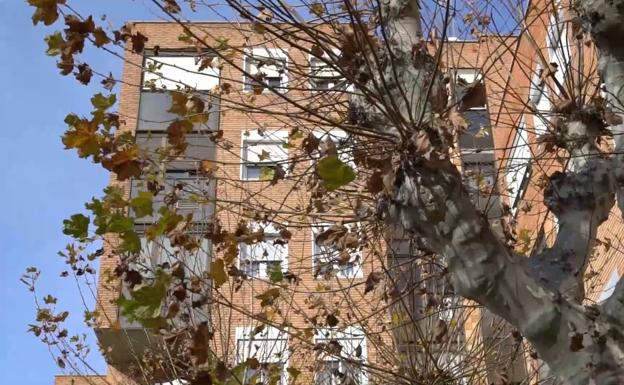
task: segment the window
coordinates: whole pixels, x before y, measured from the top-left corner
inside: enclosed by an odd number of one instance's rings
[[[528,182],[530,173],[531,152],[524,117],[521,117],[519,126],[517,128],[507,162],[506,172],[505,176],[507,191],[509,194],[509,202],[513,214],[516,211],[518,203],[522,198]]]
[[[140,99],[137,131],[165,131],[172,122],[180,117],[168,111],[171,107],[172,103],[170,91],[189,87],[201,92],[194,95],[200,97],[206,106],[204,112],[208,114],[208,122],[204,124],[194,124],[194,131],[202,130],[217,131],[219,126],[219,97],[208,92],[219,84],[220,76],[220,70],[210,66],[199,71],[200,63],[195,60],[194,53],[176,52],[161,52],[160,56],[148,56],[145,60],[142,85],[143,85]]]
[[[350,165],[352,168],[356,168],[351,151],[353,147],[349,142],[354,140],[347,132],[336,129],[332,129],[328,131],[321,131],[319,130],[313,131],[313,135],[322,142],[322,141],[331,140],[335,145],[338,158],[343,162]],[[311,156],[314,158],[319,158],[320,154],[316,150]]]
[[[322,356],[317,361],[317,369],[315,379],[315,385],[364,385],[368,381],[362,365],[366,360],[366,339],[364,334],[361,329],[351,326],[342,331],[335,329],[318,329],[315,333],[315,345],[324,344],[327,348],[319,354]]]
[[[473,149],[481,151],[486,150],[492,151],[494,145],[492,136],[489,115],[487,109],[487,99],[484,97],[481,105],[476,105],[464,111],[463,115],[469,124],[468,129],[459,135],[459,145],[460,149]],[[455,81],[455,97],[457,101],[461,100],[468,91],[475,83],[480,83],[485,94],[485,86],[483,76],[478,69],[470,68],[463,69],[455,69],[456,78]]]
[[[571,62],[571,47],[569,43],[566,25],[563,12],[560,3],[557,7],[557,13],[550,15],[549,24],[547,34],[547,48],[550,62],[558,67],[555,73],[555,78],[559,84],[564,85],[565,73],[567,68]],[[556,86],[555,90],[559,90]]]
[[[267,385],[273,382],[277,378],[277,385],[286,385],[286,373],[285,368],[288,359],[287,340],[287,334],[273,327],[267,326],[260,332],[255,335],[252,327],[236,327],[236,348],[237,362],[242,363],[251,358],[256,358],[260,364],[258,368],[254,369],[247,367],[243,377],[242,385],[249,385],[262,384]]]
[[[548,90],[543,80],[541,79],[543,71],[542,66],[538,64],[532,80],[529,95],[529,100],[534,106],[533,122],[536,135],[541,135],[545,134],[550,120],[549,117],[551,110],[551,102],[549,96]]]
[[[452,293],[445,293],[439,306],[438,318],[448,323],[454,321],[452,320],[457,320],[457,314],[462,302],[462,298]]]
[[[136,135],[136,142],[139,148],[146,153],[147,157],[156,164],[159,164],[163,169],[172,170],[197,171],[201,160],[210,160],[215,158],[215,145],[210,136],[206,134],[194,133],[190,133],[186,135],[186,148],[181,152],[178,151],[169,144],[166,133],[162,132],[138,132]]]
[[[153,212],[156,213],[161,207],[165,206],[164,198],[175,191],[177,199],[174,206],[178,214],[185,215],[192,213],[194,222],[211,222],[214,212],[215,181],[209,178],[198,176],[195,172],[180,170],[170,170],[165,172],[163,180],[159,180],[160,190],[153,198]],[[147,182],[140,179],[135,179],[131,180],[130,195],[131,199],[137,196],[141,191],[147,191]],[[152,223],[154,219],[153,215],[139,218],[135,218],[135,223]]]
[[[287,64],[288,58],[285,50],[275,49],[254,48],[246,53],[244,60],[244,68],[246,73],[244,85],[244,89],[248,91],[253,90],[254,86],[261,84],[265,87],[269,87],[277,89],[281,91],[285,91],[288,83],[287,68]]]
[[[479,160],[477,156],[471,157],[464,157],[463,162],[465,182],[466,186],[471,197],[477,208],[484,211],[489,218],[499,218],[501,213],[500,206],[500,197],[496,190],[495,170],[493,157],[488,157],[484,156]]]
[[[495,183],[494,176],[494,165],[490,163],[470,163],[464,162],[465,175],[468,189],[471,194],[488,196],[492,192]]]
[[[198,247],[194,250],[190,251],[178,246],[172,246],[168,237],[164,236],[160,236],[153,240],[149,240],[146,236],[141,237],[141,255],[134,268],[141,273],[143,277],[152,277],[155,271],[160,268],[167,268],[171,267],[178,262],[182,263],[188,274],[196,276],[201,276],[203,272],[208,271],[210,255],[210,242],[201,235],[196,235]]]
[[[484,80],[482,75],[478,69],[470,68],[459,68],[455,70],[456,77],[455,86],[455,92],[456,100],[461,100],[464,96],[468,90],[470,86],[477,82],[484,84],[483,83]],[[470,110],[482,110],[487,108],[486,100],[484,99],[482,105],[471,107]]]
[[[143,90],[140,96],[137,132],[165,132],[171,123],[181,117],[176,114],[168,112],[172,105],[171,92]],[[195,123],[193,126],[193,131],[203,131],[216,132],[219,128],[219,117],[220,100],[217,95],[206,93],[198,95],[205,104],[204,113],[208,114],[208,121],[205,123]]]
[[[310,59],[310,86],[312,90],[319,91],[336,89],[339,90],[343,90],[347,88],[347,83],[338,70],[335,69],[330,58],[326,55],[322,58],[311,56]]]
[[[198,247],[191,251],[179,246],[173,246],[167,236],[159,236],[152,240],[148,239],[146,235],[140,235],[141,252],[135,257],[127,260],[129,271],[138,273],[143,283],[150,282],[154,280],[159,269],[167,270],[172,268],[177,262],[183,266],[186,277],[199,277],[209,270],[211,255],[211,243],[197,230],[192,235]],[[131,298],[134,285],[138,284],[138,278],[125,273],[121,289],[122,298]],[[119,307],[119,318],[122,328],[144,328],[138,321],[128,319]],[[196,321],[206,320],[206,308],[193,308],[193,313]],[[168,299],[164,298],[160,316],[166,316]],[[190,302],[199,298],[197,294],[191,293],[187,299],[190,308]],[[182,313],[170,320],[174,323],[182,319],[176,317],[185,317]],[[189,321],[182,320],[182,324]]]
[[[163,53],[159,56],[148,56],[145,61],[145,70],[143,78],[143,87],[153,89],[163,89],[174,90],[181,88],[190,87],[197,90],[209,90],[215,87],[219,84],[219,70],[210,66],[199,71],[200,64],[192,54],[179,53]]]
[[[361,257],[358,251],[354,249],[349,249],[342,252],[330,246],[323,246],[316,243],[318,235],[329,228],[332,224],[326,223],[324,224],[316,224],[312,226],[313,242],[313,257],[314,273],[315,277],[321,276],[325,277],[335,273],[337,278],[359,278],[363,277],[362,267],[360,261]],[[349,231],[354,231],[350,226],[346,226]]]
[[[257,226],[258,229],[262,228],[264,232],[264,240],[251,245],[245,244],[241,244],[240,249],[240,270],[244,273],[251,277],[263,278],[267,278],[269,271],[273,268],[281,267],[282,270],[287,270],[288,264],[288,245],[281,240],[279,233],[272,224]]]
[[[265,132],[262,136],[258,131],[249,131],[249,135],[243,134],[242,149],[242,156],[243,162],[241,174],[242,179],[249,180],[258,180],[263,179],[263,172],[268,169],[274,168],[278,165],[287,161],[288,157],[288,152],[284,145],[288,142],[288,133],[285,131]]]

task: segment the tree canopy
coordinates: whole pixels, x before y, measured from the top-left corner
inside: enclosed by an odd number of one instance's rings
[[[105,341],[108,328],[121,336],[128,325],[141,325],[153,339],[148,349],[134,352],[132,338],[124,349],[133,352],[132,377],[147,384],[179,380],[198,384],[305,382],[335,361],[326,383],[371,383],[439,384],[485,381],[509,384],[552,376],[568,384],[619,384],[624,382],[624,284],[618,282],[609,298],[599,303],[591,293],[596,261],[619,249],[619,240],[607,233],[621,218],[622,164],[621,141],[624,62],[621,35],[624,1],[591,0],[518,2],[397,0],[308,2],[169,0],[147,1],[169,24],[132,23],[113,27],[97,16],[77,14],[68,0],[27,0],[34,11],[31,21],[60,29],[44,38],[61,74],[84,84],[99,81],[103,90],[91,97],[92,115],[67,114],[64,147],[112,173],[111,185],[63,222],[63,232],[74,240],[59,254],[68,263],[63,275],[78,280],[78,295],[98,297],[95,308],[86,307],[83,320]],[[89,349],[84,336],[73,336],[62,326],[69,313],[56,308],[56,296],[36,294],[37,268],[32,267],[21,277],[36,297],[37,319],[29,330],[51,347],[59,366],[81,373]],[[87,49],[116,57],[125,64],[123,78],[82,60]],[[236,338],[257,347],[232,347],[233,324],[247,325]],[[275,353],[265,353],[255,340],[271,340]],[[522,146],[527,149],[520,158],[512,156]],[[120,316],[110,312],[111,298]],[[116,353],[103,348],[109,361]],[[532,169],[525,185],[518,182]],[[141,105],[128,107],[140,95]]]

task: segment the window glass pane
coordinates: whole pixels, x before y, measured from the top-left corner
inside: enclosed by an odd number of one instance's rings
[[[487,162],[489,163],[464,163],[464,173],[467,187],[470,194],[477,207],[482,210],[491,210],[496,208],[496,214],[500,211],[498,208],[498,196],[495,191],[495,171],[493,163]]]
[[[184,152],[174,157],[169,157],[162,161],[161,154],[175,155],[175,152],[170,151],[171,147],[168,142],[166,133],[154,132],[136,133],[136,143],[141,150],[146,151],[148,156],[156,163],[161,163],[167,170],[197,170],[201,160],[211,160],[215,158],[215,145],[208,134],[187,134],[186,139],[187,146]]]
[[[320,344],[326,344],[339,345],[341,348],[339,353],[320,353],[315,380],[316,384],[320,385],[359,384],[364,383],[365,375],[359,362],[364,363],[367,355],[366,346],[366,340],[362,331],[356,327],[348,327],[343,330],[322,328],[315,331],[315,343]]]
[[[262,166],[258,166],[244,165],[243,179],[250,180],[260,180],[261,175],[262,171]]]
[[[251,142],[245,141],[244,147],[246,154],[246,161],[250,163],[256,163],[265,162],[272,163],[284,161],[288,159],[288,154],[287,149],[284,148],[282,143],[260,142]]]
[[[312,226],[313,240],[313,253],[314,273],[315,277],[323,276],[326,277],[335,274],[339,278],[347,278],[360,277],[363,273],[360,261],[361,257],[359,252],[355,249],[349,250],[345,250],[343,254],[338,250],[330,246],[325,246],[317,244],[316,237],[321,233],[329,228],[332,224],[316,224]]]
[[[264,84],[271,87],[287,87],[287,56],[285,50],[275,49],[254,48],[245,56],[245,70],[252,76],[246,78],[245,85],[245,90],[251,90],[255,82],[254,77],[262,77]]]
[[[165,174],[164,178],[158,181],[161,190],[154,196],[152,205],[154,213],[157,213],[159,209],[165,205],[164,200],[165,196],[173,191],[176,186],[180,187],[177,192],[178,200],[175,205],[176,212],[181,215],[193,214],[193,219],[194,223],[207,222],[211,221],[214,214],[214,202],[215,188],[216,184],[214,180],[206,177],[192,175],[188,172],[180,172],[170,171]],[[144,180],[138,179],[131,180],[130,197],[131,199],[137,196],[141,192],[148,191],[147,184]],[[152,223],[154,220],[154,216],[147,216],[139,218],[135,218],[135,223]]]
[[[260,278],[264,278],[268,277],[268,273],[272,267],[281,266],[282,270],[287,270],[288,264],[288,248],[287,244],[276,243],[279,239],[279,235],[271,225],[264,228],[265,237],[263,241],[251,245],[240,243],[240,269],[247,275]]]
[[[456,69],[455,89],[456,95],[456,100],[461,100],[468,91],[473,83],[478,82],[483,82],[483,78],[481,72],[477,69]],[[480,106],[476,106],[470,109],[484,109],[487,107],[484,99],[484,104]]]
[[[145,277],[152,277],[154,272],[158,269],[170,267],[178,262],[183,264],[187,273],[194,275],[199,275],[208,270],[210,254],[210,242],[198,234],[197,239],[198,247],[194,250],[190,250],[177,246],[172,246],[168,237],[161,236],[153,240],[149,240],[145,237],[141,237],[141,255],[134,268],[138,269],[141,273],[145,273]]]
[[[174,90],[179,87],[183,88],[187,86],[200,90],[210,90],[219,84],[219,69],[209,66],[201,71],[198,71],[200,64],[196,62],[195,57],[187,56],[159,56],[157,57],[147,57],[146,62],[143,83],[144,87],[148,87],[152,84],[159,89],[163,87],[170,90]]]
[[[139,119],[137,129],[139,131],[165,131],[172,122],[180,118],[178,115],[168,112],[172,104],[171,94],[168,92],[153,92],[144,90],[141,94],[139,108]],[[217,131],[219,127],[219,98],[212,95],[200,95],[206,105],[205,110],[209,114],[207,123],[203,124],[195,124],[193,128],[195,130]]]
[[[460,134],[459,143],[461,149],[473,149],[490,150],[494,147],[490,123],[489,116],[487,110],[469,110],[462,113],[469,124],[468,130]]]
[[[288,133],[285,131],[264,132],[262,136],[256,130],[248,132],[248,135],[243,135],[243,145],[242,152],[243,162],[241,175],[243,179],[252,180],[259,180],[264,167],[274,167],[278,162],[285,170],[288,157],[288,150],[284,146],[288,140]]]
[[[263,330],[257,334],[253,334],[253,328],[241,327],[236,327],[237,349],[236,353],[238,362],[244,362],[248,359],[254,357],[261,363],[267,363],[280,364],[286,361],[288,357],[287,342],[287,334],[273,327],[266,326]]]
[[[341,88],[345,88],[346,84],[345,80],[340,73],[333,66],[328,63],[329,59],[323,60],[315,57],[311,57],[310,62],[310,80],[312,88],[319,90],[335,88],[337,85]]]

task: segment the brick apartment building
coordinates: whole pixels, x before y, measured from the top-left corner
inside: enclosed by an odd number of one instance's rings
[[[263,180],[266,168],[281,164],[296,155],[291,137],[299,120],[284,121],[284,112],[303,114],[306,109],[284,101],[279,92],[254,92],[254,81],[243,76],[241,69],[252,74],[263,65],[264,81],[271,87],[288,89],[289,97],[301,104],[315,98],[317,90],[346,89],[338,76],[310,55],[290,47],[264,41],[251,24],[213,23],[192,24],[190,30],[207,41],[220,41],[225,36],[230,47],[249,47],[231,58],[232,62],[211,63],[198,72],[198,52],[181,38],[186,32],[175,23],[135,22],[133,28],[149,38],[144,54],[126,51],[119,109],[125,127],[151,155],[165,181],[165,193],[184,185],[175,206],[180,214],[193,213],[192,230],[200,247],[192,253],[178,254],[200,276],[209,269],[212,255],[225,255],[229,250],[215,250],[205,236],[217,217],[222,226],[235,229],[241,215],[261,205],[277,211],[285,207],[303,211],[308,198],[304,184],[291,178],[272,186]],[[328,252],[314,242],[316,236],[330,224],[327,220],[298,225],[292,216],[288,224],[288,243],[274,242],[284,237],[283,229],[259,220],[255,226],[264,228],[265,241],[239,247],[238,269],[253,280],[225,283],[219,290],[218,301],[191,311],[191,323],[209,321],[214,335],[211,347],[232,365],[256,356],[262,363],[256,376],[264,381],[276,374],[284,385],[297,369],[304,382],[326,385],[341,384],[336,372],[358,384],[372,383],[411,351],[409,346],[392,345],[403,328],[395,324],[394,333],[385,328],[395,320],[363,291],[368,274],[383,267],[380,257],[364,251],[339,264],[327,258]],[[542,203],[540,176],[563,167],[553,158],[537,159],[540,149],[537,138],[547,131],[553,107],[559,96],[550,81],[540,81],[545,60],[563,69],[577,53],[566,11],[555,18],[549,6],[537,3],[527,19],[529,39],[522,36],[485,36],[469,41],[448,39],[442,58],[448,68],[456,96],[466,84],[484,82],[488,102],[463,112],[470,126],[458,139],[457,161],[479,207],[485,211],[502,237],[505,230],[499,218],[506,216],[507,206],[517,224],[518,250],[526,254],[553,241],[557,223]],[[116,300],[128,289],[111,275],[120,260],[109,248],[101,261],[98,294],[99,324],[95,331],[110,368],[103,376],[56,376],[56,385],[162,383],[179,384],[171,368],[163,364],[160,378],[147,378],[138,364],[149,365],[143,356],[144,348],[163,345],[157,336],[121,315]],[[439,317],[459,320],[452,338],[456,355],[438,359],[449,367],[462,361],[462,350],[497,341],[497,348],[479,354],[478,359],[465,365],[478,370],[462,376],[461,384],[495,384],[502,371],[515,382],[527,377],[537,384],[539,364],[517,350],[504,325],[485,310],[469,306],[459,314],[452,312],[459,300],[448,294],[441,302]],[[189,144],[182,156],[165,161],[159,150],[167,140],[167,127],[176,117],[167,111],[171,106],[171,93],[162,89],[175,90],[180,86],[192,86],[205,102],[209,117],[186,136]],[[287,309],[279,308],[274,319],[287,320],[290,328],[308,333],[303,339],[269,326],[258,332],[256,315],[264,311],[257,296],[267,290],[274,267],[296,274],[299,281]],[[588,298],[603,300],[619,277],[624,262],[614,243],[623,230],[616,212],[599,236],[612,247],[603,247],[592,261]],[[413,253],[403,241],[391,245],[397,280],[409,283],[416,278],[408,276]],[[147,263],[162,264],[175,252],[165,236],[157,241],[141,240]],[[343,318],[355,321],[332,327],[326,321],[314,326],[314,300],[323,301]],[[349,361],[316,355],[314,345],[339,339]],[[121,185],[129,198],[146,189],[147,180],[117,181],[113,176],[110,184]],[[345,132],[318,128],[314,134],[343,144],[356,140]],[[148,231],[152,216],[135,221],[139,231]],[[302,67],[319,73],[312,80],[297,73]],[[407,312],[424,307],[420,300],[414,299]],[[305,173],[304,161],[288,173]],[[557,71],[556,78],[562,85],[566,80],[565,71]],[[221,145],[216,145],[211,135],[222,131]],[[339,155],[349,162],[349,154],[338,147]],[[242,103],[256,107],[251,110],[237,107]],[[592,57],[582,57],[591,69]],[[119,241],[110,237],[110,246]],[[213,195],[216,199],[197,199]]]

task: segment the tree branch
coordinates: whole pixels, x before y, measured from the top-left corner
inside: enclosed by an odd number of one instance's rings
[[[431,250],[446,257],[454,288],[459,294],[478,302],[520,329],[555,373],[571,384],[587,384],[591,381],[602,384],[618,384],[624,382],[624,369],[618,363],[619,357],[612,350],[606,349],[595,339],[597,323],[582,307],[570,302],[532,277],[530,272],[497,237],[491,229],[487,220],[475,207],[463,185],[460,173],[446,156],[448,149],[435,131],[428,125],[432,122],[425,118],[418,126],[401,129],[396,123],[413,121],[412,116],[419,116],[418,112],[435,110],[436,92],[430,96],[426,89],[439,75],[435,62],[425,50],[414,50],[413,44],[419,31],[418,1],[390,0],[384,3],[388,16],[382,27],[389,31],[391,50],[389,54],[400,59],[393,62],[401,76],[401,82],[389,90],[388,98],[399,101],[401,84],[411,92],[410,103],[399,109],[402,119],[394,121],[368,107],[365,98],[353,98],[352,105],[358,113],[356,117],[366,127],[373,127],[383,133],[414,132],[406,142],[401,143],[393,159],[394,181],[387,203],[380,206],[385,219],[424,239]],[[604,174],[610,175],[610,167],[600,160],[596,146],[594,121],[583,114],[570,120],[565,131],[568,139],[574,139],[569,151],[580,156],[574,167],[578,172],[560,176],[552,186],[553,191],[549,196],[552,207],[560,213],[566,229],[589,210],[591,219],[582,226],[586,236],[576,244],[575,265],[584,265],[588,246],[595,235],[594,222],[604,221],[604,207],[614,204]],[[577,208],[573,215],[564,214],[564,203]],[[596,200],[584,201],[589,193],[597,195]],[[602,370],[591,370],[597,358]],[[580,194],[574,189],[590,182]],[[423,143],[428,141],[430,149],[423,153]],[[392,71],[383,72],[391,82]]]

